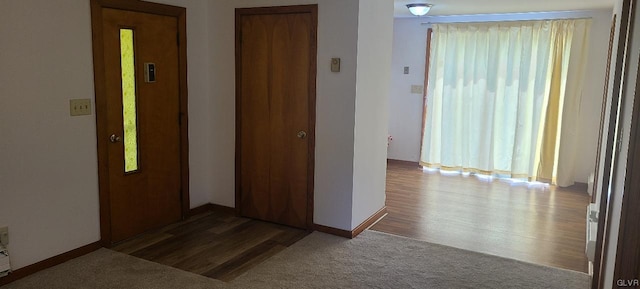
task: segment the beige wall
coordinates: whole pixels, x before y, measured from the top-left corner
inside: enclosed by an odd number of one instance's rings
[[[94,98],[89,2],[72,0],[51,2],[33,0],[0,2],[0,155],[0,224],[9,226],[11,262],[15,269],[99,240],[97,165],[95,134],[95,120],[93,116],[69,117],[69,98]]]

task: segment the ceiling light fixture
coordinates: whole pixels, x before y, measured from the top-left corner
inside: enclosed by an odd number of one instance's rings
[[[410,4],[406,5],[409,10],[413,15],[418,16],[423,16],[427,14],[433,5],[432,4],[420,3],[412,3],[414,4]]]

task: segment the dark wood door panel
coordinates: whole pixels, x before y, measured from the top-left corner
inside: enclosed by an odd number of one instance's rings
[[[238,104],[237,116],[238,126],[238,188],[237,201],[242,215],[258,219],[304,228],[310,227],[313,168],[313,142],[315,111],[315,49],[317,17],[314,11],[284,11],[277,8],[258,8],[257,10],[237,9],[237,30]]]

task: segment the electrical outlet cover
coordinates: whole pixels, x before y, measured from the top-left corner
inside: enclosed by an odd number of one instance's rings
[[[11,271],[11,266],[10,261],[9,254],[7,250],[1,246],[0,247],[0,277],[3,277],[8,275]]]

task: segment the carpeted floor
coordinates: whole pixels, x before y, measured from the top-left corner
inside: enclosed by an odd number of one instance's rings
[[[372,231],[366,231],[352,240],[315,232],[229,283],[222,282],[147,261],[105,249],[89,254],[7,285],[5,289],[42,288],[60,289],[77,288],[105,289],[120,288],[172,288],[387,288],[588,288],[589,276],[583,273],[540,266],[509,259],[462,250]]]

